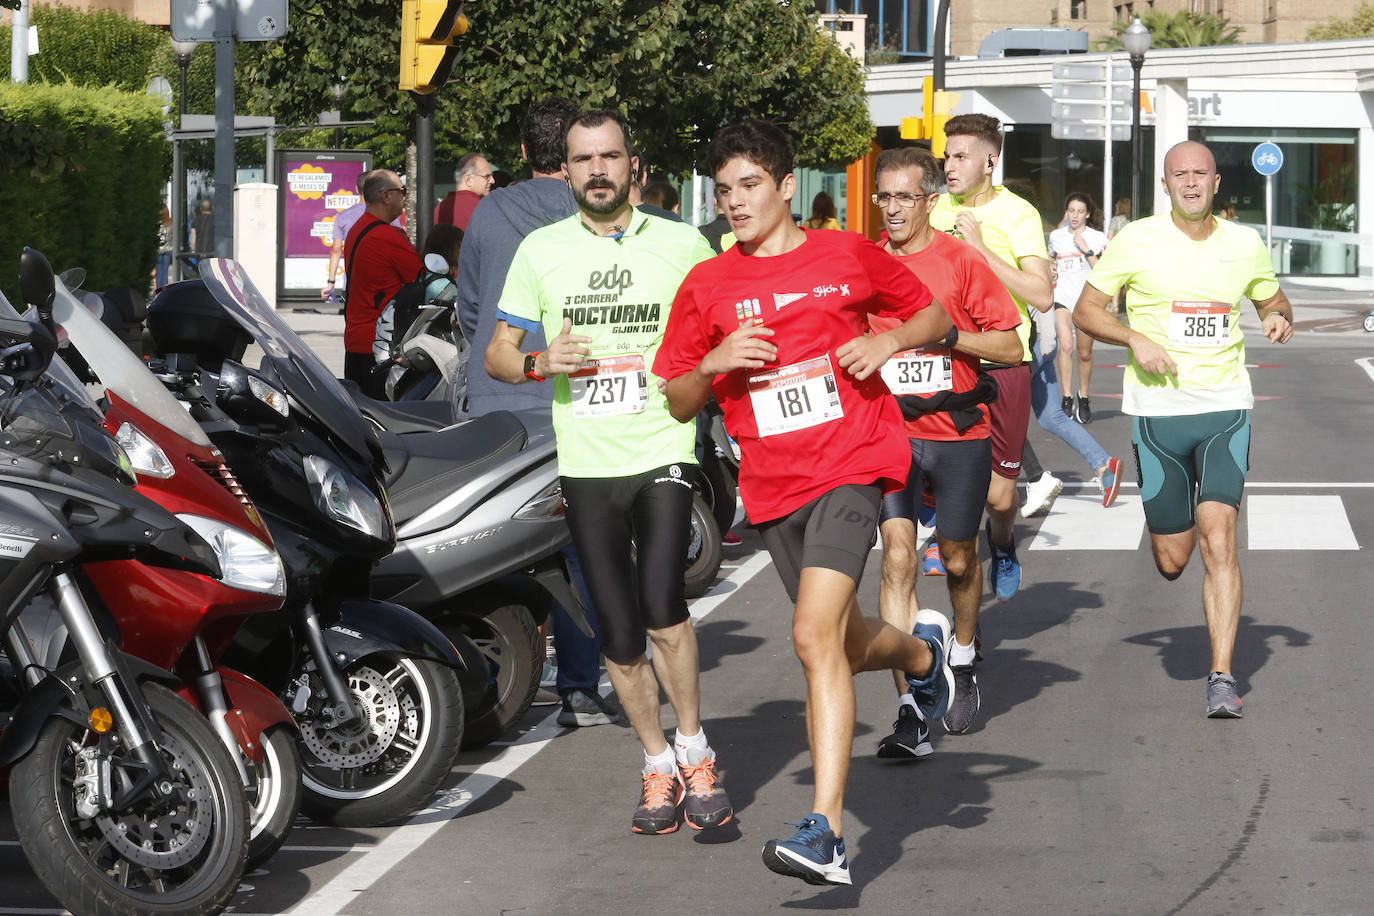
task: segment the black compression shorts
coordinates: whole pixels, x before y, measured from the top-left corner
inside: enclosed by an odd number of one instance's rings
[[[612,478],[560,478],[570,531],[599,623],[603,655],[617,664],[629,664],[644,654],[647,631],[671,627],[689,618],[683,588],[688,548],[695,465],[674,464],[633,476]],[[633,561],[632,538],[638,555]]]
[[[796,602],[802,568],[819,567],[837,570],[859,582],[869,553],[876,542],[878,513],[882,495],[880,485],[850,485],[838,487],[784,516],[758,526],[760,534],[790,598]]]

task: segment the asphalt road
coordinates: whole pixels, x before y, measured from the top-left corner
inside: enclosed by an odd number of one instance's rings
[[[865,908],[874,912],[1179,913],[1368,913],[1374,890],[1370,786],[1374,781],[1367,654],[1374,643],[1366,563],[1374,537],[1374,474],[1363,457],[1374,452],[1374,336],[1358,332],[1359,301],[1299,306],[1299,337],[1287,347],[1270,346],[1247,321],[1256,394],[1250,480],[1238,537],[1247,595],[1235,666],[1247,710],[1243,721],[1206,720],[1203,713],[1207,642],[1200,609],[1200,561],[1173,584],[1159,578],[1148,555],[1134,487],[1124,487],[1118,507],[1102,511],[1078,458],[1036,428],[1031,434],[1044,463],[1070,482],[1050,516],[1017,526],[1026,581],[1013,601],[984,603],[983,714],[966,736],[936,735],[934,755],[909,765],[878,761],[871,754],[894,714],[891,681],[881,673],[859,677],[859,713],[845,817],[853,888],[817,889],[766,871],[758,850],[808,811],[811,775],[805,740],[803,682],[789,638],[790,606],[755,536],[728,550],[723,580],[694,605],[702,653],[703,717],[739,815],[716,832],[637,837],[627,827],[638,793],[639,748],[628,727],[562,730],[538,707],[506,742],[463,757],[436,806],[397,827],[346,831],[301,824],[280,856],[246,879],[232,909],[239,913],[728,913]],[[7,808],[0,804],[0,914],[60,912],[32,877],[16,844]],[[1120,350],[1099,348],[1093,432],[1112,454],[1129,456],[1129,423],[1119,412]],[[922,605],[949,611],[943,580],[921,579]],[[874,613],[880,554],[874,552],[860,593],[864,609]]]

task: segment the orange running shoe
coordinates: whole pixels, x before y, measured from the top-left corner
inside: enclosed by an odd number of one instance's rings
[[[733,815],[733,809],[722,784],[725,772],[716,770],[716,755],[710,751],[696,765],[680,765],[681,778],[687,787],[687,791],[684,812],[686,822],[693,828],[698,830],[719,827],[729,822]]]
[[[642,775],[643,785],[640,802],[632,817],[632,832],[653,835],[673,833],[678,829],[676,810],[684,797],[684,786],[677,773],[666,774],[655,771]]]

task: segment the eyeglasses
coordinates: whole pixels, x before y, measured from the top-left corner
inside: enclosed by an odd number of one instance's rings
[[[871,195],[871,202],[880,207],[886,207],[891,201],[895,200],[899,206],[906,208],[912,208],[920,201],[932,196],[938,196],[938,194],[925,194],[915,195],[905,192],[889,193],[885,191]]]
[[[385,189],[382,193],[384,194],[393,192],[397,192],[404,193],[405,189],[403,186],[398,186]]]

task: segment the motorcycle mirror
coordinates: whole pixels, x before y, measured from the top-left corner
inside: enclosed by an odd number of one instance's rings
[[[74,293],[84,285],[87,275],[86,270],[81,267],[72,267],[60,273],[57,277],[69,291]]]
[[[288,426],[289,409],[286,394],[266,381],[261,375],[233,360],[225,359],[221,366],[216,398],[217,403],[224,412],[237,422],[271,432],[283,432]]]
[[[56,295],[54,274],[51,265],[42,253],[26,246],[21,253],[20,262],[20,272],[21,292],[26,302],[36,308],[41,322],[49,330],[53,329],[52,306]]]
[[[48,328],[23,319],[11,318],[0,318],[0,373],[20,381],[33,382],[44,374],[58,345],[56,337]]]
[[[436,252],[432,252],[425,255],[423,263],[425,268],[430,272],[436,274],[447,274],[450,270],[450,266],[445,258]]]

